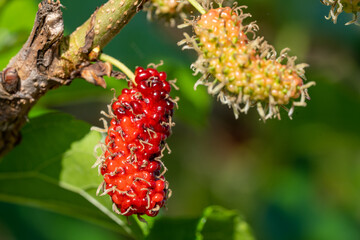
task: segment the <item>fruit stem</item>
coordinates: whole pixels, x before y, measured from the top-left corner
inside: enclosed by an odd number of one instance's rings
[[[196,1],[198,0],[187,0],[195,9],[199,11],[202,15],[206,13],[205,9]]]
[[[135,76],[133,72],[124,64],[118,60],[106,54],[102,53],[99,57],[100,60],[111,63],[113,65],[123,72],[132,82],[136,87],[137,85],[135,81]]]

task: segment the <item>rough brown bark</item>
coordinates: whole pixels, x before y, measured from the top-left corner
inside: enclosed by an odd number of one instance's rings
[[[101,79],[101,75],[109,75],[109,67],[91,58],[97,66],[90,67],[89,52],[98,45],[100,50],[111,40],[141,7],[144,2],[137,0],[110,0],[93,13],[90,19],[69,36],[63,37],[64,28],[60,1],[44,0],[40,3],[32,31],[27,41],[17,55],[11,59],[6,69],[0,73],[0,157],[12,149],[20,140],[20,129],[26,123],[28,113],[37,101],[49,90],[65,85],[70,84],[75,77],[83,76],[86,80],[95,84],[105,86]]]

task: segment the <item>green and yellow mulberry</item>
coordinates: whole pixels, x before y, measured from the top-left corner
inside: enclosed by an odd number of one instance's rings
[[[260,37],[254,37],[258,27],[254,22],[247,25],[243,25],[243,20],[249,16],[242,11],[243,7],[234,8],[226,7],[215,8],[211,9],[196,20],[180,26],[192,25],[196,36],[191,37],[185,33],[185,39],[181,41],[179,45],[185,44],[184,48],[193,48],[199,53],[198,59],[192,65],[195,75],[201,73],[201,77],[195,85],[204,85],[208,87],[208,92],[213,95],[217,95],[221,102],[233,108],[236,119],[241,111],[247,113],[250,107],[255,106],[263,120],[274,117],[280,118],[279,107],[287,108],[290,118],[295,106],[306,106],[305,100],[309,97],[306,89],[315,83],[303,84],[304,68],[307,64],[294,65],[295,57],[287,57],[288,49],[284,49],[277,58],[274,48]],[[248,35],[253,36],[251,40]]]
[[[171,26],[175,26],[175,20],[178,19],[183,19],[187,17],[188,13],[192,10],[192,6],[190,5],[188,1],[184,0],[185,1],[173,0],[151,0],[147,2],[146,2],[144,6],[144,10],[148,13],[147,15],[148,19],[152,19],[153,17],[165,20]]]

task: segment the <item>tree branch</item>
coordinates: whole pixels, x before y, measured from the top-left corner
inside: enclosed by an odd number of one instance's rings
[[[99,85],[97,77],[107,74],[109,75],[109,68],[100,62],[96,62],[97,67],[90,68],[90,60],[95,61],[96,56],[90,59],[89,54],[97,46],[101,49],[107,45],[121,30],[142,6],[143,0],[110,0],[94,12],[92,16],[81,26],[69,36],[63,37],[64,29],[60,1],[43,0],[39,5],[33,29],[27,41],[17,55],[11,59],[6,69],[0,73],[0,157],[13,148],[20,140],[20,130],[26,121],[28,113],[35,103],[49,90],[64,85],[70,84],[75,77],[84,76],[81,70],[92,71],[97,68],[97,73],[89,75],[95,77],[94,84]]]
[[[142,0],[110,0],[94,12],[90,18],[81,26],[74,31],[70,36],[66,37],[61,46],[61,57],[60,62],[54,65],[58,70],[54,69],[53,71],[57,77],[65,78],[81,64],[88,60],[87,54],[94,48],[98,46],[102,49],[112,40],[129,21],[133,16],[137,12],[142,8],[142,4],[146,1]]]

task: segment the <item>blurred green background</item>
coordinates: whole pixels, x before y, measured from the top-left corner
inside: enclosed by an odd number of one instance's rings
[[[343,26],[353,16],[342,13],[336,25],[324,18],[330,9],[315,0],[292,1],[274,0],[241,0],[240,4],[249,5],[247,10],[254,16],[247,21],[256,20],[260,28],[258,34],[263,36],[279,51],[286,47],[292,48],[290,54],[298,56],[298,62],[306,62],[310,64],[306,74],[308,80],[315,81],[317,85],[309,90],[311,98],[306,108],[296,108],[292,121],[288,119],[286,112],[282,112],[282,120],[268,120],[265,124],[261,122],[255,109],[235,120],[231,110],[209,97],[203,86],[193,92],[193,85],[196,80],[188,66],[197,58],[192,50],[182,51],[176,44],[182,37],[182,32],[175,28],[165,27],[162,22],[147,22],[145,13],[139,13],[103,51],[125,62],[132,70],[136,66],[144,66],[152,62],[157,63],[162,59],[166,63],[159,70],[167,71],[170,79],[177,78],[180,91],[173,94],[180,96],[179,109],[175,113],[176,126],[168,142],[173,154],[164,157],[164,162],[169,170],[166,175],[174,195],[168,201],[168,210],[161,213],[168,218],[197,218],[206,206],[215,204],[241,212],[252,228],[257,239],[282,240],[360,240],[360,26]],[[72,218],[43,210],[0,202],[0,239],[118,239],[116,233],[95,225]],[[91,85],[82,80],[76,80],[70,86],[51,91],[37,104],[29,116],[36,116],[50,109],[69,113],[94,125],[99,125],[100,110],[104,109],[112,96],[111,86],[119,90],[126,85],[121,80],[107,79],[109,87],[105,90]],[[0,69],[4,68],[11,57],[18,51],[30,32],[39,1],[29,0],[0,0]],[[62,0],[66,32],[70,33],[79,25],[86,20],[95,8],[106,1],[93,0],[83,1]]]

